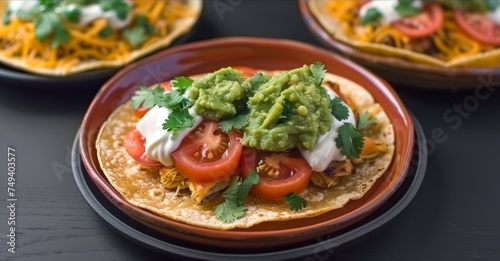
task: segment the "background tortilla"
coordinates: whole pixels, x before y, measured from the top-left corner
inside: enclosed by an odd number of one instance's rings
[[[187,33],[194,25],[200,16],[202,9],[202,1],[194,0],[189,0],[187,2],[189,11],[195,14],[183,19],[179,19],[173,27],[173,29],[167,36],[156,42],[144,48],[137,49],[132,51],[127,59],[123,61],[102,61],[98,60],[92,61],[86,61],[74,66],[69,70],[62,68],[52,68],[54,69],[33,67],[28,66],[22,58],[7,57],[0,54],[0,62],[18,69],[38,74],[53,76],[63,76],[96,69],[118,67],[124,65],[169,45],[176,39],[182,35]],[[0,1],[0,14],[4,14],[8,1]]]
[[[247,211],[246,216],[231,223],[225,223],[216,219],[212,208],[223,201],[221,197],[205,204],[201,205],[190,199],[190,191],[182,191],[177,194],[174,190],[166,190],[159,181],[158,168],[145,167],[139,164],[128,155],[122,143],[125,134],[135,127],[135,123],[140,119],[134,116],[134,111],[129,102],[116,109],[102,127],[96,141],[96,146],[99,160],[102,170],[112,185],[127,201],[136,206],[146,209],[163,217],[197,226],[215,229],[226,230],[236,228],[247,228],[263,222],[296,219],[315,216],[343,206],[349,201],[361,198],[373,185],[378,178],[383,175],[390,164],[394,153],[394,131],[389,119],[383,110],[375,116],[382,125],[382,130],[377,138],[390,145],[386,153],[372,159],[367,160],[361,164],[356,166],[356,173],[350,176],[340,178],[339,182],[335,187],[327,189],[317,187],[311,184],[301,195],[308,201],[308,207],[299,212],[293,212],[282,202],[269,201],[249,195],[246,202]],[[351,97],[357,109],[364,111],[375,105],[373,97],[363,88],[349,80],[327,73],[325,80],[339,83],[341,92]]]
[[[326,6],[327,1],[312,1],[310,0],[306,2],[312,14],[318,21],[323,28],[334,38],[342,43],[356,48],[362,51],[383,56],[395,57],[408,62],[415,62],[440,67],[449,68],[496,67],[500,64],[500,48],[495,49],[467,57],[465,57],[446,62],[432,56],[411,51],[382,44],[356,41],[345,34],[340,25],[340,22],[326,12]]]

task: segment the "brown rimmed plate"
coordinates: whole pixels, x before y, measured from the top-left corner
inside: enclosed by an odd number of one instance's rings
[[[468,67],[452,68],[440,67],[417,63],[397,57],[392,57],[370,53],[364,51],[337,40],[326,26],[329,19],[323,7],[319,6],[326,1],[304,0],[299,0],[299,8],[303,19],[308,28],[316,38],[320,40],[325,46],[334,52],[359,64],[378,74],[391,83],[401,86],[418,88],[430,90],[457,90],[472,89],[476,88],[482,84],[487,84],[500,86],[500,70],[497,68],[472,68]],[[313,5],[317,13],[312,12],[311,8]],[[322,16],[320,20],[318,16]]]
[[[282,246],[301,242],[339,231],[370,215],[387,201],[401,185],[407,174],[414,144],[414,128],[412,118],[393,89],[384,81],[357,65],[320,48],[294,41],[275,39],[235,37],[217,39],[192,43],[170,49],[126,67],[107,82],[100,90],[89,107],[82,122],[79,143],[81,159],[88,175],[105,196],[126,214],[157,232],[189,242],[210,246],[222,246],[229,248],[259,249]],[[96,136],[102,124],[115,108],[128,101],[138,87],[142,85],[148,86],[158,82],[168,80],[180,75],[193,75],[209,72],[230,65],[248,66],[268,70],[280,70],[298,67],[316,62],[321,61],[329,72],[348,78],[366,88],[382,106],[393,124],[395,132],[395,153],[392,164],[387,171],[375,184],[362,199],[351,201],[342,208],[311,218],[279,222],[269,222],[260,224],[248,229],[238,229],[223,231],[197,227],[164,218],[130,204],[116,191],[108,181],[100,168],[95,147]]]

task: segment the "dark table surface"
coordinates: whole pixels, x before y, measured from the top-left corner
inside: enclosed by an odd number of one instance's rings
[[[500,128],[500,91],[493,90],[488,98],[478,99],[475,90],[458,92],[446,91],[435,92],[394,85],[397,91],[409,109],[422,124],[427,140],[429,151],[428,163],[424,181],[414,199],[400,214],[378,229],[353,243],[309,260],[376,260],[500,260],[500,175],[498,167],[500,160],[500,139],[498,135]],[[0,133],[1,199],[5,206],[0,208],[0,260],[173,260],[138,245],[117,233],[98,216],[86,202],[77,187],[71,170],[70,151],[84,113],[99,87],[98,83],[82,88],[50,88],[45,84],[27,87],[15,87],[0,80]],[[292,39],[320,46],[319,42],[310,34],[301,18],[296,1],[231,1],[235,6],[219,16],[215,5],[231,3],[230,0],[205,1],[200,24],[186,41],[190,42],[225,36],[254,36]],[[8,252],[9,216],[7,188],[7,147],[16,149],[16,199],[15,222],[16,244],[15,253]],[[432,139],[433,132],[444,132],[444,139]]]

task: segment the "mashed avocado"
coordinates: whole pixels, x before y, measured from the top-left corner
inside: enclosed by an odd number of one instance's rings
[[[224,68],[209,74],[202,78],[194,81],[189,94],[190,100],[195,100],[194,109],[197,114],[205,118],[213,120],[218,120],[222,118],[230,117],[236,115],[238,101],[241,101],[246,98],[245,92],[242,86],[244,79],[241,72],[228,67],[229,68]]]
[[[273,77],[258,87],[253,96],[249,98],[248,105],[250,112],[242,141],[243,145],[263,150],[276,151],[282,151],[300,146],[305,149],[312,149],[317,139],[318,135],[326,132],[331,128],[332,118],[328,95],[325,90],[314,78],[309,66],[304,65],[303,67],[289,71]]]

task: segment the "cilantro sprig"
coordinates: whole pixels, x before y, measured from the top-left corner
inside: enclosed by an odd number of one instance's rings
[[[168,117],[162,125],[162,128],[170,132],[175,132],[179,130],[189,128],[193,126],[195,121],[193,117],[189,114],[188,109],[174,109],[169,115]]]
[[[290,101],[286,99],[284,99],[282,104],[283,108],[282,113],[278,116],[278,120],[281,124],[282,123],[286,121],[289,120],[292,114],[292,110]]]
[[[306,200],[298,195],[294,192],[291,192],[283,197],[286,203],[292,211],[300,211],[308,206],[308,204]]]
[[[247,111],[246,113],[240,114],[232,118],[220,121],[219,124],[220,128],[225,132],[228,132],[233,129],[241,129],[247,124],[248,118],[249,116]]]
[[[222,221],[226,223],[231,223],[241,218],[245,215],[246,211],[246,207],[244,206],[244,202],[247,197],[251,187],[259,182],[259,177],[256,171],[252,171],[242,183],[240,176],[234,177],[228,187],[224,192],[222,196],[225,200],[224,202],[214,207],[214,212],[217,219]]]
[[[310,70],[313,77],[317,85],[321,85],[322,82],[326,74],[326,72],[324,64],[323,64],[319,62],[315,62],[314,64],[310,66]]]
[[[122,35],[129,44],[134,48],[136,48],[143,44],[148,38],[149,35],[153,35],[156,31],[154,27],[150,25],[147,19],[144,15],[137,15],[135,19],[135,24],[131,27],[126,28],[122,31]]]
[[[187,77],[177,77],[171,82],[173,90],[167,92],[160,86],[158,85],[153,88],[141,87],[139,88],[131,99],[132,106],[135,110],[142,106],[148,109],[152,108],[155,106],[168,108],[172,110],[168,117],[162,125],[163,129],[173,132],[183,129],[192,127],[195,121],[193,117],[189,112],[189,109],[194,103],[182,94],[192,85],[193,80]]]
[[[364,137],[351,123],[347,122],[339,127],[338,132],[339,132],[338,136],[335,140],[336,144],[336,147],[340,149],[342,154],[351,159],[359,157],[361,153],[364,143]]]
[[[336,98],[330,100],[330,102],[331,112],[334,117],[340,121],[342,120],[346,120],[349,116],[349,111],[347,107],[344,104],[341,98],[337,97],[334,97]]]
[[[379,21],[383,16],[383,15],[377,8],[373,7],[372,7],[368,9],[367,10],[365,14],[361,19],[361,25],[366,25]]]
[[[395,10],[401,15],[405,17],[412,16],[413,16],[419,13],[420,12],[420,8],[416,7],[413,3],[414,3],[414,0],[399,0],[397,6],[396,4]]]
[[[359,115],[358,121],[357,124],[357,128],[358,130],[362,130],[377,122],[377,119],[367,112],[363,112],[363,113]]]

